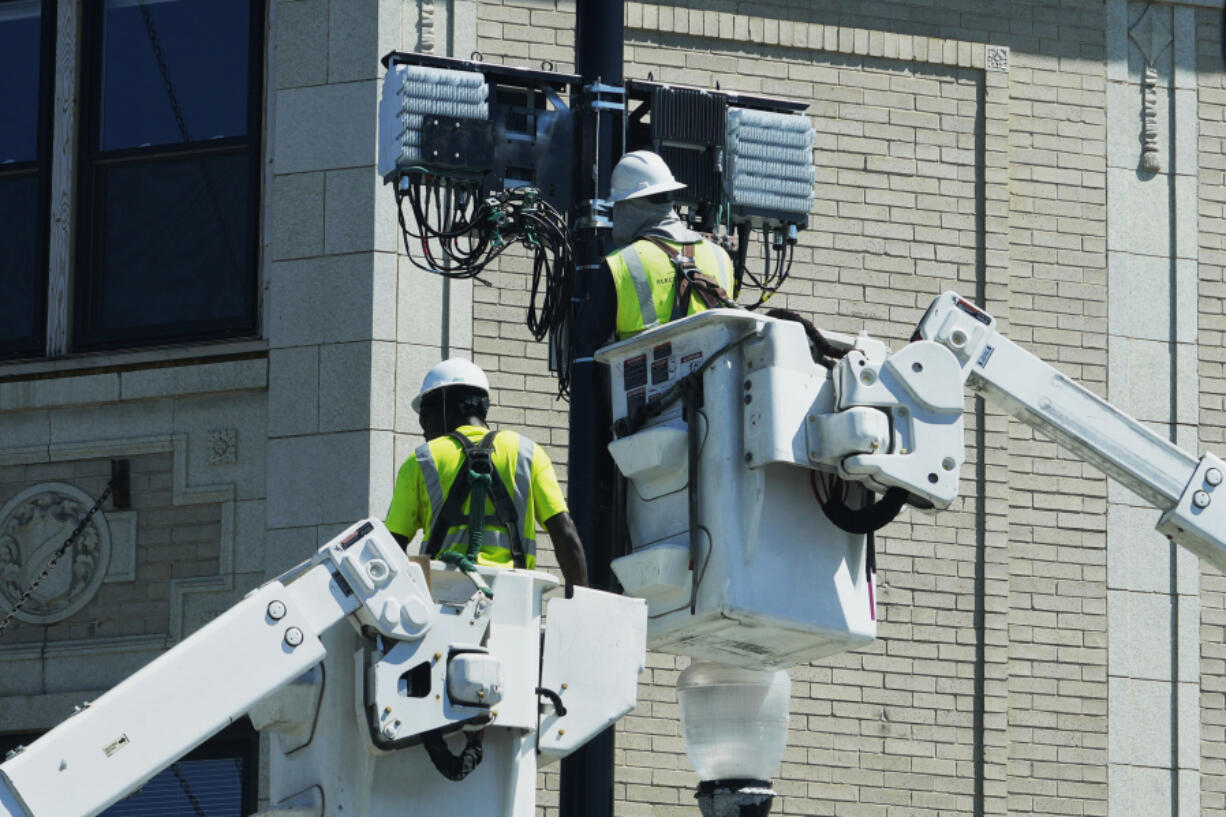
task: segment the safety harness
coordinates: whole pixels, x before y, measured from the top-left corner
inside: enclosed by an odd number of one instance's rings
[[[517,568],[525,568],[527,564],[519,523],[519,516],[513,500],[493,465],[492,457],[497,431],[490,431],[476,445],[459,431],[452,431],[448,435],[461,446],[464,459],[448,494],[433,523],[424,551],[428,556],[456,566],[465,573],[476,576],[476,559],[482,545],[486,518],[486,498],[491,499],[497,523],[506,529],[513,561]],[[464,554],[450,550],[441,552],[448,529],[465,526],[468,533],[468,548]],[[488,597],[493,594],[479,581],[478,585]],[[468,515],[463,512],[464,502],[471,499]]]
[[[674,302],[670,320],[676,320],[688,316],[692,297],[696,294],[706,308],[724,307],[737,309],[739,305],[732,301],[717,280],[699,269],[693,256],[671,246],[662,240],[653,236],[646,236],[645,239],[663,251],[670,259],[676,271]],[[681,245],[685,247],[694,245]]]

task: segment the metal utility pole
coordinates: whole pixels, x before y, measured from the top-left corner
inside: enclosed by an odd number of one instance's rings
[[[612,491],[612,463],[606,448],[610,426],[608,401],[592,355],[605,338],[594,337],[583,329],[596,323],[592,318],[616,308],[597,284],[609,230],[599,227],[594,200],[607,198],[612,167],[622,152],[624,114],[623,67],[623,0],[578,0],[576,28],[576,70],[583,82],[577,105],[575,199],[578,203],[575,238],[575,283],[576,328],[571,384],[569,459],[568,467],[569,505],[587,553],[590,583],[595,589],[613,589],[610,510]],[[560,817],[613,817],[614,730],[612,726],[561,763]]]

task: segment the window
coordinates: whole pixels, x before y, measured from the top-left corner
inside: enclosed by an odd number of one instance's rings
[[[73,288],[72,350],[92,350],[252,335],[256,330],[262,67],[263,3],[258,0],[102,0],[84,4],[75,276]]]
[[[102,812],[102,817],[241,817],[255,813],[257,809],[258,763],[258,735],[245,718],[237,722],[148,781],[136,792]],[[0,759],[10,749],[22,744],[28,745],[39,737],[35,734],[0,734]]]
[[[0,294],[0,357],[37,354],[42,350],[46,307],[46,266],[49,213],[49,152],[54,13],[40,0],[0,0],[0,107],[5,111],[0,117]]]

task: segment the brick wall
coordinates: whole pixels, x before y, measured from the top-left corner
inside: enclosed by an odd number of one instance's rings
[[[65,621],[40,626],[14,619],[5,635],[5,643],[12,645],[94,638],[169,634],[172,580],[218,575],[221,507],[218,503],[175,506],[172,501],[172,453],[129,457],[131,512],[135,513],[134,576],[103,582],[92,600]],[[110,479],[110,460],[87,460],[0,468],[0,507],[29,487],[49,482],[70,484],[96,498]],[[103,516],[115,513],[109,500],[102,509]]]
[[[1222,75],[1220,14],[1215,10],[1197,10],[1199,91],[1198,95],[1200,164],[1198,197],[1199,235],[1199,346],[1198,353],[1199,383],[1200,441],[1207,450],[1221,451],[1226,440],[1226,414],[1223,396],[1226,392],[1226,355],[1223,350],[1223,333],[1226,328],[1226,217],[1226,163],[1223,139],[1226,135],[1226,83]],[[1200,578],[1201,628],[1200,674],[1201,696],[1201,806],[1203,815],[1226,815],[1226,579],[1216,570],[1202,568]]]
[[[1105,812],[1107,795],[1106,480],[1096,471],[1018,423],[1009,424],[1010,479],[1008,804],[1010,811],[1060,814]],[[1068,13],[1057,31],[1067,31],[1077,44],[1076,54],[1053,59],[1045,54],[1017,53],[1011,70],[1009,335],[1098,394],[1106,391],[1105,96],[1102,31],[1084,23],[1084,14]]]
[[[1105,6],[1097,1],[997,5],[988,12],[980,2],[753,4],[716,1],[685,6],[627,3],[626,75],[804,99],[817,131],[817,201],[790,280],[776,300],[834,331],[868,331],[898,348],[931,297],[949,287],[982,299],[1009,336],[1099,394],[1107,394],[1107,103]],[[881,636],[871,647],[793,670],[792,728],[775,810],[781,814],[1106,813],[1108,789],[1107,568],[1107,481],[1097,471],[995,411],[968,400],[968,455],[961,505],[937,518],[910,511],[880,536]],[[1200,10],[1197,21],[1200,43],[1200,436],[1207,447],[1223,442],[1223,358],[1222,149],[1226,112],[1216,10]],[[616,793],[618,815],[691,814],[693,776],[680,744],[672,684],[687,660],[653,654],[641,686],[639,708],[619,725]],[[1226,686],[1223,682],[1226,586],[1216,569],[1201,570],[1201,809],[1214,814],[1226,810]],[[478,3],[479,49],[489,58],[523,65],[546,57],[567,71],[572,3],[510,1]],[[502,383],[518,385],[543,372],[544,351],[519,330],[521,293],[477,292],[476,353]],[[546,426],[559,446],[565,441],[560,406],[524,406],[523,423]],[[1009,47],[1009,74],[995,76],[979,57],[985,43]],[[545,398],[552,385],[545,379],[531,388]],[[541,807],[552,814],[556,800],[545,792]],[[542,779],[555,789],[556,769]]]

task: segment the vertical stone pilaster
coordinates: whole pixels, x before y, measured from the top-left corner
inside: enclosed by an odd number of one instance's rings
[[[270,346],[269,501],[270,548],[266,564],[270,573],[300,557],[340,526],[364,515],[382,515],[389,503],[397,466],[420,441],[420,429],[409,403],[427,369],[445,355],[472,355],[472,283],[449,281],[413,265],[402,244],[393,192],[376,173],[377,107],[384,70],[379,60],[394,49],[468,56],[475,48],[475,0],[309,0],[278,4],[274,18],[273,104],[276,126],[269,138],[272,169],[268,234],[267,332]]]
[[[397,468],[421,442],[420,427],[410,404],[427,370],[444,357],[459,356],[472,357],[472,281],[450,280],[419,268],[420,253],[410,259],[401,240],[393,190],[379,178],[374,191],[376,232],[385,238],[377,248],[396,269],[394,288],[379,295],[395,305],[394,344],[395,366],[374,388],[394,396],[391,463],[385,475],[372,475],[373,489],[384,497],[379,512],[385,510]],[[410,2],[380,0],[385,13],[398,19],[399,39],[385,43],[385,50],[405,50],[467,59],[476,48],[476,0],[414,0]]]
[[[1108,399],[1187,450],[1197,451],[1197,259],[1195,35],[1194,10],[1185,7],[1109,0],[1108,9]],[[1184,815],[1199,813],[1199,565],[1152,530],[1158,513],[1113,482],[1108,495],[1109,729],[1109,808]]]
[[[309,0],[299,3],[280,2],[274,14],[272,88],[275,128],[268,139],[272,173],[267,239],[269,262],[266,295],[270,352],[269,371],[268,572],[274,572],[313,549],[339,527],[365,515],[382,515],[390,499],[396,464],[397,431],[417,432],[415,417],[405,415],[404,390],[415,388],[425,368],[437,359],[449,326],[465,321],[439,317],[440,281],[427,273],[409,274],[402,254],[393,197],[376,172],[377,108],[383,70],[380,60],[388,51],[419,47],[418,6],[398,0]],[[433,32],[443,31],[436,15]]]

